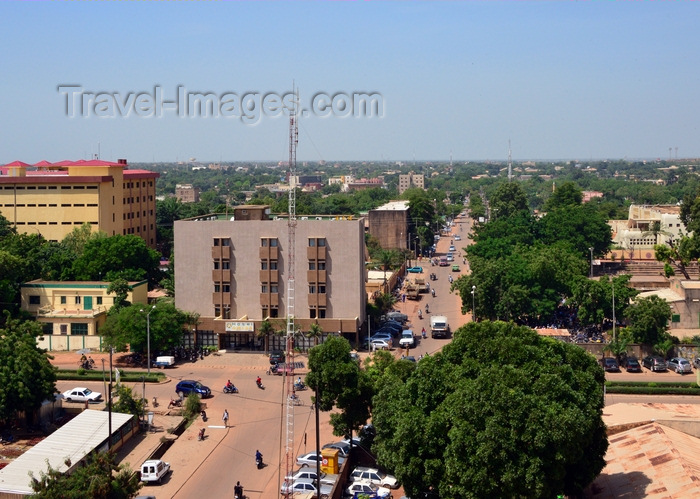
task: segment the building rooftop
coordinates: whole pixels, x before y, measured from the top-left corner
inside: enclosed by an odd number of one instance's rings
[[[85,410],[56,431],[20,456],[0,471],[0,492],[8,492],[21,495],[28,495],[33,493],[30,483],[29,472],[33,473],[38,479],[40,472],[47,472],[47,464],[61,472],[66,472],[78,463],[87,455],[107,440],[109,432],[109,412],[94,410]],[[112,430],[116,431],[134,417],[134,415],[112,412]]]
[[[404,211],[409,209],[409,201],[391,201],[375,209],[375,211]]]

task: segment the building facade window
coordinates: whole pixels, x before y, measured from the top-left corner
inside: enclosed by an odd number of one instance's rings
[[[81,296],[77,295],[76,295],[75,299],[75,303],[76,305],[81,304]]]
[[[71,326],[71,335],[79,335],[83,336],[88,334],[88,325],[86,324],[76,323],[72,323]]]
[[[65,305],[67,302],[67,297],[65,296],[61,296],[60,299],[60,304]]]
[[[40,303],[40,296],[38,295],[30,295],[29,298],[29,304],[32,305],[39,305]]]
[[[102,305],[103,303],[103,297],[101,296],[97,296],[96,299],[96,304],[98,305]]]

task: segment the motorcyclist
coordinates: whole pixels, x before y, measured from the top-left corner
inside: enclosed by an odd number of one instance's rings
[[[239,480],[236,485],[235,487],[234,485],[234,499],[243,499],[243,488],[240,484]]]
[[[262,384],[262,381],[259,375],[256,380],[256,384],[259,386],[263,385]]]
[[[261,468],[263,464],[263,456],[258,449],[256,452],[255,457],[258,468]]]
[[[420,308],[418,311],[418,315],[419,319],[422,319],[423,317],[422,311]]]
[[[421,333],[422,337],[422,338],[426,338],[426,331],[424,326]]]
[[[233,388],[233,385],[230,379],[229,379],[226,384],[226,388],[230,390]]]
[[[429,310],[429,304],[426,304],[426,305],[425,309],[426,313],[430,313]]]

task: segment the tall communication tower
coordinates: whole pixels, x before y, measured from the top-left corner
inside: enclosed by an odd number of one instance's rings
[[[288,211],[288,235],[287,308],[286,347],[286,360],[284,372],[285,380],[284,385],[286,434],[285,451],[285,477],[291,475],[293,470],[294,422],[294,394],[293,377],[294,355],[294,340],[295,326],[294,322],[295,312],[294,298],[295,288],[295,252],[296,230],[297,223],[295,202],[296,178],[296,151],[298,140],[298,125],[297,121],[298,91],[293,90],[294,96],[290,112],[289,127],[289,186]]]
[[[511,146],[511,142],[509,138],[508,145],[508,181],[510,182],[512,179],[512,165]]]

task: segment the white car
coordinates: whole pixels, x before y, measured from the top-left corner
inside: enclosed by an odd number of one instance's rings
[[[392,349],[392,345],[388,341],[380,339],[374,339],[368,342],[368,346],[370,350],[390,350]]]
[[[395,477],[384,473],[375,468],[361,467],[356,467],[349,477],[349,480],[354,481],[368,481],[376,485],[385,487],[394,488],[398,488],[398,482]]]
[[[154,482],[161,483],[162,479],[170,472],[170,464],[161,460],[146,460],[141,467],[141,481],[146,482]]]
[[[454,238],[454,240],[459,241],[461,241],[461,236],[459,235],[455,235]]]
[[[317,474],[315,469],[300,468],[297,472],[290,476],[285,477],[287,482],[305,479],[316,480],[317,478]],[[338,478],[338,475],[331,475],[321,472],[320,476],[322,484],[334,485]]]
[[[368,494],[369,497],[390,498],[391,496],[391,490],[387,488],[376,485],[367,480],[363,480],[350,483],[346,490],[346,495],[354,497],[360,493]]]
[[[103,396],[100,393],[91,391],[90,389],[82,387],[77,387],[62,393],[62,395],[66,401],[71,402],[99,402]]]
[[[399,345],[403,348],[412,348],[414,345],[414,335],[412,330],[404,330],[399,341]]]
[[[300,479],[292,482],[284,481],[281,488],[281,493],[285,495],[297,493],[310,493],[315,494],[317,493],[316,482],[310,479]],[[321,483],[320,498],[323,499],[329,497],[333,489],[332,485]]]
[[[338,456],[345,458],[349,456],[350,451],[350,447],[349,443],[341,442],[337,442],[335,443],[330,443],[323,446],[322,449],[332,448],[333,449],[337,449],[339,452]]]
[[[323,462],[323,457],[315,452],[311,452],[297,457],[297,464],[302,467],[307,466],[316,466],[317,462]],[[345,460],[345,458],[338,456],[338,463],[341,467]]]

